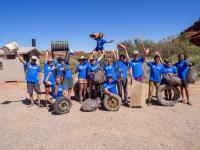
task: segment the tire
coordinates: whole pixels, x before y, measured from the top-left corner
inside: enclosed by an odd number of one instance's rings
[[[69,112],[71,109],[72,104],[71,100],[67,99],[69,98],[62,97],[57,100],[56,101],[54,104],[54,109],[57,115],[58,113],[59,115],[62,114],[69,113]]]
[[[94,111],[99,107],[101,103],[101,99],[100,98],[94,99],[89,99],[89,98],[85,100],[82,105],[80,109],[81,111],[86,112],[90,112]]]
[[[103,105],[106,110],[111,111],[117,111],[120,107],[122,104],[122,100],[120,96],[116,95],[115,95],[111,97],[110,97],[107,95],[105,95],[103,101]]]
[[[159,90],[158,88],[158,93],[157,97],[160,104],[164,106],[175,106],[175,105],[180,99],[180,92],[178,88],[179,87],[167,85],[160,85]],[[172,99],[170,100],[163,99],[162,94],[165,90],[166,90],[168,89],[172,90],[173,94],[174,92]]]

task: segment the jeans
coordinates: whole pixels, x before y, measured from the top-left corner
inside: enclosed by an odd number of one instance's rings
[[[127,78],[123,78],[123,79],[117,82],[118,93],[121,98],[122,98],[122,86],[123,88],[124,94],[124,98],[125,102],[128,98],[126,97],[128,97],[127,88]]]

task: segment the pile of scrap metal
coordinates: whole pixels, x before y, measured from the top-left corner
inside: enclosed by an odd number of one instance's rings
[[[200,46],[200,17],[198,21],[197,21],[191,26],[184,31],[187,35],[189,38],[190,42],[198,46]]]

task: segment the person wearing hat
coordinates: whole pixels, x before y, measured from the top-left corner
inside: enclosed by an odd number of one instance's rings
[[[63,79],[64,73],[65,59],[62,55],[61,57],[59,57],[57,58],[57,62],[55,63],[56,65],[56,76],[62,77]]]
[[[113,77],[112,74],[108,74],[106,78],[106,82],[103,83],[103,90],[104,94],[111,96],[119,94],[117,92],[116,86],[117,82],[117,81],[115,78],[113,81]]]
[[[56,84],[48,85],[50,84],[46,84],[46,79],[49,73],[50,72],[54,72],[49,76],[48,81],[52,82],[51,83],[55,83],[55,68],[53,64],[53,59],[49,57],[49,54],[48,49],[45,53],[45,57],[44,70],[44,74],[43,83],[45,87],[45,104],[46,108],[49,100],[49,94],[51,89],[53,85],[54,85]]]
[[[143,71],[142,66],[144,62],[147,55],[148,55],[148,51],[147,53],[145,47],[143,50],[144,55],[143,53],[143,56],[140,56],[138,51],[135,50],[133,53],[133,59],[130,61],[129,66],[131,68],[130,70],[132,79],[137,80],[135,81],[143,82]]]
[[[150,107],[152,99],[153,95],[152,96],[154,89],[155,86],[156,90],[156,97],[157,95],[158,89],[160,85],[161,81],[162,73],[164,73],[164,70],[165,68],[162,63],[162,59],[159,53],[159,52],[156,51],[156,55],[154,57],[154,61],[150,62],[146,59],[145,60],[145,61],[149,67],[150,69],[149,85],[149,89],[148,98],[146,101],[147,105],[149,105]]]
[[[82,56],[78,59],[79,63],[80,64],[77,64],[75,72],[78,73],[78,77],[79,91],[79,95],[80,103],[82,103],[82,101],[86,98],[87,86],[88,81],[87,80],[87,68],[89,64],[88,61],[87,62],[84,56]]]
[[[166,74],[170,74],[176,76],[177,76],[177,68],[176,67],[172,65],[172,61],[169,59],[164,59],[164,68],[165,66],[164,73]],[[170,89],[166,90],[165,91],[165,96],[167,100],[171,100],[172,98],[172,93]],[[163,84],[163,81],[161,81],[161,84]]]
[[[31,58],[31,62],[27,62],[22,59],[24,58],[21,58],[19,54],[16,51],[16,54],[20,62],[23,63],[26,75],[27,89],[28,94],[29,94],[31,102],[30,106],[34,106],[34,102],[33,91],[34,91],[34,89],[37,94],[38,105],[39,107],[41,106],[40,101],[40,91],[41,77],[41,73],[40,66],[36,64],[37,58],[36,56],[32,56]]]
[[[92,56],[90,59],[90,62],[87,70],[89,85],[89,97],[90,99],[92,95],[92,91],[93,87],[95,87],[94,94],[94,100],[97,96],[97,93],[96,92],[97,86],[94,81],[94,76],[98,70],[99,63],[102,58],[103,58],[104,54],[104,53],[97,59],[96,59],[93,57],[94,53],[93,51]]]
[[[117,82],[118,93],[121,98],[122,98],[122,89],[123,87],[124,94],[124,98],[123,102],[126,103],[127,103],[128,99],[128,95],[127,84],[128,80],[127,76],[127,72],[129,65],[129,56],[125,45],[123,44],[118,44],[117,46],[118,48],[116,52],[117,62],[116,61],[117,67],[117,78],[119,78],[121,73],[122,78],[123,79]],[[119,50],[122,50],[124,54],[121,54],[119,57]]]

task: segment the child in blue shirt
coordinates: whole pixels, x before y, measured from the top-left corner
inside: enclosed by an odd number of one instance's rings
[[[111,74],[106,77],[106,82],[103,83],[103,90],[104,94],[111,96],[119,94],[117,92],[116,86],[117,82],[116,78],[114,81],[113,78]]]

